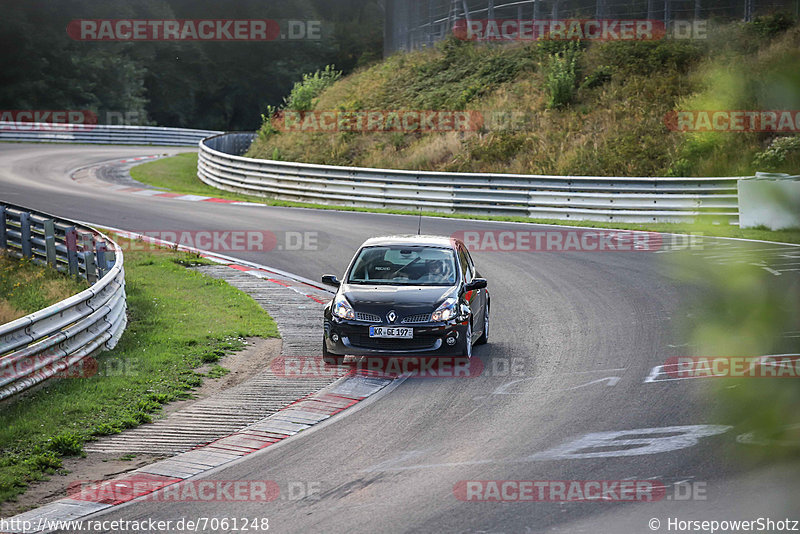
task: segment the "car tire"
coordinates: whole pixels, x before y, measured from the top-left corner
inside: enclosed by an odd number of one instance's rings
[[[337,356],[332,354],[328,351],[326,343],[323,338],[322,351],[322,359],[325,364],[330,365],[338,366],[343,364],[344,358],[343,356]]]
[[[471,320],[468,323],[467,330],[465,336],[464,345],[462,349],[462,357],[472,358],[472,343],[471,339],[472,335],[472,325]]]
[[[490,308],[487,302],[487,304],[484,315],[484,323],[483,332],[479,339],[476,342],[477,345],[482,345],[488,343],[488,337],[490,322],[490,314],[489,312]]]

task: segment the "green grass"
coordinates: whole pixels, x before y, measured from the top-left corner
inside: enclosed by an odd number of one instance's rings
[[[60,470],[63,456],[80,456],[86,441],[149,422],[165,403],[188,396],[206,378],[195,370],[209,360],[216,361],[224,354],[243,349],[245,337],[279,337],[275,322],[250,297],[224,282],[187,269],[181,264],[196,264],[205,261],[192,255],[166,250],[125,252],[125,261],[129,324],[117,347],[97,357],[99,372],[93,377],[64,379],[49,382],[39,389],[6,402],[0,414],[0,501],[5,502],[24,492],[28,483]],[[219,377],[226,373],[216,364],[206,376]]]
[[[78,293],[89,286],[85,281],[67,276],[51,268],[39,265],[26,258],[19,259],[13,256],[0,252],[0,324],[4,324],[18,318],[37,311]]]
[[[277,200],[258,196],[233,193],[211,187],[201,182],[196,175],[197,153],[191,153],[169,158],[162,159],[133,167],[136,173],[131,175],[140,182],[160,187],[173,192],[197,194],[229,199],[257,202],[273,206],[297,207],[330,210],[417,215],[436,217],[559,225],[649,231],[751,239],[796,243],[800,243],[800,230],[773,231],[766,229],[741,229],[737,226],[726,224],[712,224],[708,222],[699,222],[692,224],[657,223],[637,224],[613,223],[587,221],[572,221],[506,216],[498,216],[463,214],[449,214],[423,211],[369,208],[345,207]]]

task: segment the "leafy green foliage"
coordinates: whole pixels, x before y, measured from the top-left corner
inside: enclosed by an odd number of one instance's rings
[[[771,38],[779,34],[784,32],[793,26],[797,22],[792,15],[784,13],[776,13],[757,17],[748,25],[748,30],[762,37]]]
[[[207,376],[212,379],[217,379],[222,377],[230,373],[230,370],[219,365],[215,365],[208,371]]]
[[[593,89],[603,85],[612,79],[612,67],[605,65],[601,65],[595,69],[595,70],[585,77],[584,81],[581,84],[581,88],[588,89]]]
[[[777,171],[782,168],[789,158],[793,157],[800,160],[800,136],[790,136],[788,137],[776,137],[764,151],[757,153],[753,161],[753,167],[758,171]]]
[[[672,71],[685,73],[704,56],[707,50],[699,43],[694,40],[677,40],[668,39],[653,41],[611,41],[596,48],[596,62],[621,75],[657,75]]]
[[[451,36],[436,45],[441,54],[392,76],[390,84],[393,90],[384,95],[384,101],[373,107],[379,109],[462,110],[471,102],[490,92],[501,84],[514,80],[522,71],[534,69],[534,64],[530,47],[517,47],[506,49],[496,46],[483,46]]]
[[[272,120],[278,111],[277,106],[267,105],[265,113],[261,115],[261,126],[258,131],[258,136],[261,141],[267,141],[269,137],[279,132],[279,130],[272,125]]]
[[[83,437],[79,434],[71,432],[64,432],[53,437],[48,444],[50,450],[59,455],[64,456],[77,456],[83,454]]]
[[[701,289],[702,300],[695,306],[691,319],[685,319],[680,327],[688,332],[693,356],[711,358],[750,357],[756,358],[766,355],[800,353],[800,340],[784,335],[800,324],[800,282],[797,278],[778,277],[759,267],[760,251],[755,249],[750,260],[722,265],[709,263],[696,256],[685,254],[678,266],[679,278]],[[800,457],[800,429],[797,425],[797,416],[800,411],[800,390],[795,382],[793,366],[774,370],[782,378],[754,377],[715,379],[709,395],[710,405],[714,407],[716,420],[734,427],[730,434],[749,438],[741,443],[732,443],[729,450],[720,450],[720,456],[771,461]],[[800,206],[795,199],[793,209],[800,210]]]
[[[295,83],[290,93],[284,100],[284,109],[296,111],[308,111],[314,108],[315,99],[321,94],[321,92],[334,83],[341,77],[342,72],[335,70],[334,65],[327,65],[324,70],[319,70],[310,74],[304,74],[301,81]]]
[[[568,105],[572,102],[576,86],[576,81],[578,77],[578,62],[580,50],[576,44],[567,48],[550,56],[548,62],[546,76],[546,84],[549,94],[548,109],[556,109],[564,107]]]

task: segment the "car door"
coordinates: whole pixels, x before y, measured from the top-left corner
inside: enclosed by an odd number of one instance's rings
[[[481,302],[481,318],[488,308],[488,297],[489,299],[488,288],[479,291],[480,298]],[[464,251],[472,271],[474,278],[483,278],[482,274],[478,271],[468,249],[464,246]]]
[[[473,335],[482,328],[483,314],[483,289],[465,291],[465,299],[468,303],[472,313]],[[457,250],[458,259],[464,278],[464,283],[466,284],[472,281],[476,277],[474,266],[466,251],[463,247],[459,246]]]

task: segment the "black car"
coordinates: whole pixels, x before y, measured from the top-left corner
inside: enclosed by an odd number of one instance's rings
[[[486,343],[488,339],[490,300],[486,280],[480,277],[466,248],[461,241],[449,237],[413,235],[378,237],[367,240],[356,253],[341,281],[332,275],[323,275],[322,282],[339,288],[334,299],[325,306],[324,317],[323,360],[330,364],[340,364],[345,355],[436,356],[471,356],[473,343]]]

